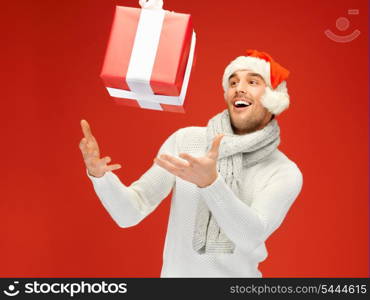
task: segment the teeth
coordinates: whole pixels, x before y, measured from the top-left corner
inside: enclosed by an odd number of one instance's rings
[[[249,102],[242,100],[237,100],[235,103],[236,106],[241,105],[249,106],[251,104]]]

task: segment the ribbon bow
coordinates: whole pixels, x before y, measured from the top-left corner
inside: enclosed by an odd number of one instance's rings
[[[140,6],[144,9],[149,9],[158,10],[163,9],[163,0],[139,0],[139,2]]]

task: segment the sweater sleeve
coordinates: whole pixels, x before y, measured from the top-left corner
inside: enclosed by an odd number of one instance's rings
[[[302,186],[302,175],[298,168],[294,165],[285,168],[274,174],[263,188],[259,190],[250,206],[240,200],[233,192],[220,175],[211,185],[204,188],[199,188],[201,194],[218,223],[230,240],[234,242],[235,246],[247,252],[252,251],[262,243],[279,227],[300,191]]]
[[[153,163],[153,164],[138,180],[127,186],[121,182],[117,175],[112,172],[107,172],[101,177],[90,176],[87,171],[87,176],[91,179],[95,192],[103,205],[110,215],[118,225],[123,228],[133,226],[137,224],[153,211],[160,203],[163,199],[167,197],[174,185],[176,177],[164,169]],[[158,155],[163,153],[175,155],[176,149],[176,137],[177,131],[166,140],[159,150]]]

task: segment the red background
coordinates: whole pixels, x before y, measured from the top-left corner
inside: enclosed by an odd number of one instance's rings
[[[259,266],[265,277],[368,277],[368,233],[368,72],[368,5],[367,1],[244,1],[191,1],[165,0],[165,9],[192,14],[197,37],[197,57],[190,81],[186,102],[186,114],[162,112],[117,106],[108,95],[99,77],[113,16],[115,4],[138,7],[138,1],[89,0],[57,1],[19,1],[4,1],[1,11],[2,44],[1,48],[2,124],[2,164],[0,214],[0,277],[159,277],[170,202],[169,197],[138,226],[127,229],[119,229],[100,203],[86,174],[78,145],[82,135],[79,122],[83,117],[89,121],[104,155],[110,155],[115,163],[121,163],[123,167],[116,173],[126,185],[135,180],[149,167],[162,142],[176,129],[187,126],[204,126],[211,117],[225,108],[222,95],[221,79],[225,66],[248,48],[266,51],[291,72],[288,84],[292,106],[278,118],[282,132],[281,150],[297,163],[304,176],[303,189],[282,225],[267,242],[269,257]],[[362,33],[355,41],[343,44],[331,41],[323,33],[327,28],[338,34],[348,34],[358,28]],[[334,27],[336,19],[341,16],[350,19],[350,27],[342,33]],[[360,9],[360,14],[356,16],[347,14],[347,9]]]

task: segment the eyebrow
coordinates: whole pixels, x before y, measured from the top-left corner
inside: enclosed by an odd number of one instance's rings
[[[258,77],[264,81],[265,82],[264,78],[259,74],[257,73],[248,73],[248,76],[257,77]],[[233,73],[229,78],[229,80],[237,76],[237,74]]]

